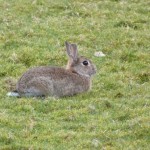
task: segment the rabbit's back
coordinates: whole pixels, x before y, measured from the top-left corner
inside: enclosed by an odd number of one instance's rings
[[[43,67],[39,67],[33,68],[24,73],[18,82],[17,86],[17,90],[20,95],[24,95],[28,94],[32,96],[32,94],[35,95],[39,96],[44,95],[59,96],[57,97],[64,96],[72,95],[86,91],[90,88],[90,80],[83,77],[78,74],[74,73],[63,68],[54,67],[42,66]]]

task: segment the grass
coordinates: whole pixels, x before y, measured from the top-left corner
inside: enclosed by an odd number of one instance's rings
[[[88,149],[92,150],[96,149],[117,150],[123,149],[140,150],[148,150],[150,146],[150,72],[149,63],[150,65],[150,15],[149,2],[146,0],[108,0],[104,1],[94,0],[54,0],[56,1],[48,0],[35,0],[29,1],[17,0],[1,0],[0,3],[0,150],[33,149],[67,149],[71,150],[75,149],[79,150],[84,149]],[[14,88],[14,84],[21,74],[33,66],[48,65],[65,66],[67,59],[64,44],[65,40],[78,44],[79,49],[79,53],[88,57],[96,64],[98,71],[97,75],[93,79],[93,87],[91,91],[76,96],[59,99],[49,98],[45,100],[39,100],[23,98],[18,99],[6,96],[6,93]],[[94,57],[95,51],[103,51],[107,57]]]

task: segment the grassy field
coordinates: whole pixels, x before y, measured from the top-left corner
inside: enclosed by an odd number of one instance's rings
[[[150,19],[150,2],[147,0],[104,0],[43,0],[0,0],[0,150],[29,150],[42,149],[49,150],[96,150],[149,150],[150,146]],[[19,99],[5,96],[7,92],[12,90],[17,79],[29,68],[35,66],[46,65],[65,66],[67,60],[64,43],[66,40],[70,42],[77,43],[79,48],[79,53],[88,57],[96,64],[98,70],[97,74],[93,79],[93,87],[91,91],[76,96],[59,99],[47,98],[44,100],[30,98],[21,98]],[[95,57],[94,53],[101,50],[107,57]]]

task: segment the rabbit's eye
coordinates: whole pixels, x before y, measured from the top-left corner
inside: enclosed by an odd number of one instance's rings
[[[83,63],[82,61],[83,65],[87,66],[88,65],[88,61],[83,61]]]

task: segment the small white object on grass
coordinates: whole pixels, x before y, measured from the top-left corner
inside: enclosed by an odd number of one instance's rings
[[[15,92],[10,92],[6,94],[8,95],[6,96],[13,97],[19,97],[19,94]]]
[[[99,52],[95,52],[94,55],[94,56],[99,57],[105,57],[106,55],[101,51],[97,51]]]

